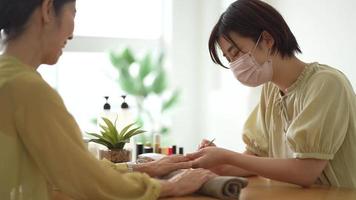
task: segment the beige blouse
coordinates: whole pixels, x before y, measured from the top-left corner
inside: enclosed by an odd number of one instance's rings
[[[83,143],[80,130],[73,118],[66,109],[59,95],[43,80],[39,74],[12,57],[0,56],[0,200],[46,200],[51,199],[52,190],[55,188],[75,199],[98,200],[142,200],[157,199],[160,192],[160,183],[145,174],[137,173],[126,173],[127,169],[124,165],[116,166],[99,162],[90,154]]]
[[[312,158],[316,159],[329,160],[318,181],[321,184],[343,187],[351,187],[356,188],[356,98],[355,93],[348,79],[339,71],[328,66],[317,63],[313,63],[306,66],[304,70],[295,83],[288,89],[286,94],[282,95],[278,87],[272,83],[268,83],[263,87],[259,104],[251,114],[245,124],[243,134],[243,139],[247,146],[246,149],[261,156],[277,158]]]

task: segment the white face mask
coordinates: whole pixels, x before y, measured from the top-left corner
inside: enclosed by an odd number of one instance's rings
[[[272,64],[272,60],[269,59],[261,65],[259,64],[258,63],[252,54],[255,50],[258,44],[261,37],[261,34],[254,48],[236,60],[230,63],[229,65],[235,77],[243,84],[252,87],[256,87],[272,80],[273,71]],[[268,51],[268,55],[269,57],[269,53]]]

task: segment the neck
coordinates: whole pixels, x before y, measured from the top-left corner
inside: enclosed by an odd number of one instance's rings
[[[280,90],[284,93],[286,93],[286,89],[290,87],[298,78],[304,69],[306,64],[294,56],[292,56],[294,57],[281,59],[280,57],[276,59],[273,59],[273,75],[272,82],[276,85],[277,85]]]
[[[4,51],[4,55],[6,55],[14,57],[18,59],[23,63],[35,70],[38,68],[41,63],[41,56],[40,45],[34,41],[39,41],[32,38],[26,37],[26,35],[21,36],[13,40],[10,40],[7,44]]]

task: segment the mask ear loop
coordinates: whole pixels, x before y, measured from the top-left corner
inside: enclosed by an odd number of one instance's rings
[[[267,57],[267,62],[270,62],[271,61],[270,57],[271,49],[269,47]]]
[[[254,52],[257,47],[262,36],[262,33],[261,33],[253,49],[252,48],[251,54]]]

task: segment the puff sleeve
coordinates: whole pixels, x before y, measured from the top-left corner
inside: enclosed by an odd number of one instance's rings
[[[311,158],[327,160],[331,160],[342,144],[346,134],[349,121],[349,107],[347,90],[343,81],[337,75],[326,72],[317,75],[312,81],[306,89],[305,95],[302,101],[302,110],[291,124],[287,133],[287,142],[294,153],[292,157],[299,158]]]

